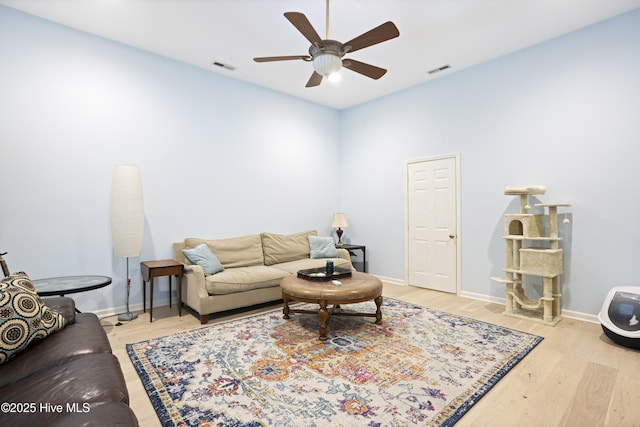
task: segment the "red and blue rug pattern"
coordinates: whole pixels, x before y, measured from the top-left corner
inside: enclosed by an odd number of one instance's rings
[[[382,306],[383,323],[376,326],[371,318],[334,316],[329,321],[326,341],[318,341],[319,319],[314,315],[296,314],[289,320],[284,320],[280,309],[126,346],[128,353],[163,426],[310,426],[449,426],[454,424],[543,339],[539,336],[386,298]],[[342,306],[344,311],[375,311],[374,302]],[[303,308],[314,309],[310,303]]]

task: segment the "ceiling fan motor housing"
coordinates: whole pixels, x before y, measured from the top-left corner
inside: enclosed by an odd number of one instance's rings
[[[343,48],[343,44],[335,40],[323,40],[319,43],[315,43],[310,46],[309,50],[309,54],[314,58],[318,55],[322,53],[333,54],[341,58],[345,55],[346,51]]]

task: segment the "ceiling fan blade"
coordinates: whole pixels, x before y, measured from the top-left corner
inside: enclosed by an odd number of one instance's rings
[[[344,47],[350,46],[351,47],[347,52],[352,52],[377,44],[399,36],[399,31],[393,22],[389,21],[343,44]]]
[[[323,78],[323,76],[314,71],[307,83],[305,87],[314,87],[320,85],[321,82]]]
[[[382,68],[351,59],[345,59],[343,62],[343,67],[344,67],[368,77],[376,80],[380,78],[385,74],[386,74],[387,70]]]
[[[270,62],[275,61],[296,60],[300,59],[305,60],[310,60],[311,58],[310,56],[306,55],[297,55],[295,56],[284,56],[264,57],[260,57],[254,58],[252,59],[256,62]]]
[[[304,14],[297,12],[287,12],[283,14],[298,30],[311,44],[317,43],[321,43],[321,38],[308,20]]]

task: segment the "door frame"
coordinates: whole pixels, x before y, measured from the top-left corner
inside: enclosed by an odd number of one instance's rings
[[[460,295],[461,289],[461,246],[462,241],[461,236],[461,178],[460,153],[452,153],[443,155],[426,157],[407,160],[404,167],[404,258],[404,279],[405,285],[409,285],[409,252],[410,248],[409,235],[409,165],[413,163],[418,163],[448,159],[454,159],[456,170],[455,176],[456,182],[456,283],[456,295]]]

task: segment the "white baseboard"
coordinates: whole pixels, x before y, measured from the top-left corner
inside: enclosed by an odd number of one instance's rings
[[[94,315],[95,314],[101,319],[121,314],[127,312],[126,306],[122,306],[118,307],[113,307],[105,309],[93,311]],[[143,311],[143,303],[138,303],[136,304],[130,304],[128,309],[132,312]],[[160,307],[169,305],[169,299],[161,300],[154,301],[154,307]],[[147,303],[147,310],[149,307]],[[174,301],[175,303],[175,296]]]
[[[461,291],[460,296],[468,298],[497,304],[504,305],[506,301],[505,298],[497,297],[492,296],[488,295],[473,293],[469,292]]]
[[[506,299],[502,297],[498,297],[462,291],[459,295],[465,297],[472,299],[503,305],[506,303]],[[568,318],[594,323],[600,323],[596,315],[573,311],[567,310],[562,310],[562,316]]]
[[[95,314],[101,319],[121,314],[126,312],[126,305],[121,307],[112,307],[105,309],[93,311],[94,315]],[[129,309],[131,312],[140,311],[143,309],[143,305],[141,304],[130,304]]]
[[[395,285],[406,286],[407,286],[404,280],[397,279],[385,277],[384,276],[374,275],[376,277],[382,281],[383,283],[387,283]]]
[[[506,302],[505,298],[463,291],[460,291],[459,296],[481,301],[502,305]],[[596,315],[567,310],[562,310],[562,316],[565,317],[593,323],[600,323]],[[94,312],[100,319],[112,316],[126,312],[126,306],[111,308],[100,310]],[[388,283],[393,285],[408,286],[404,280],[376,275],[383,283]],[[142,303],[130,305],[130,311],[140,311],[144,308]],[[157,301],[153,304],[157,307],[169,305],[168,299],[161,301]]]
[[[505,305],[506,301],[504,297],[498,297],[487,295],[463,291],[460,291],[459,296],[477,300],[501,305]],[[568,310],[562,310],[562,316],[568,318],[594,323],[600,323],[596,315]],[[375,275],[384,283],[387,283],[395,285],[408,286],[404,280],[380,276]]]

